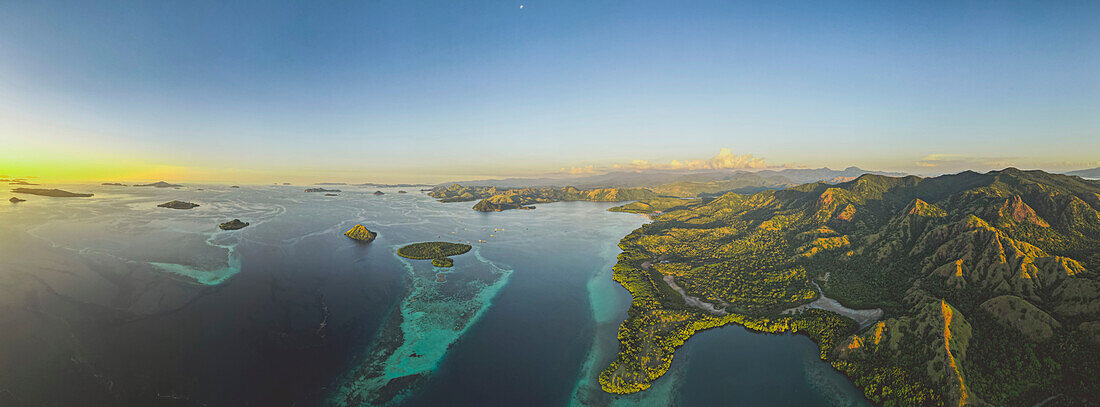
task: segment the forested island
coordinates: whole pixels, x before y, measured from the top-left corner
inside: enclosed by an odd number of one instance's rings
[[[157,182],[149,184],[135,184],[134,187],[145,187],[166,188],[178,188],[183,186],[179,184],[173,184],[162,181]]]
[[[424,242],[411,244],[401,247],[398,251],[399,255],[406,258],[424,260],[431,259],[434,266],[439,267],[453,267],[453,260],[449,256],[456,256],[466,253],[472,249],[472,246],[460,243],[442,242]]]
[[[171,201],[157,205],[159,207],[174,209],[179,209],[183,210],[190,209],[200,206],[200,205],[194,203],[176,200]]]
[[[14,188],[10,192],[25,194],[53,197],[90,197],[94,195],[90,193],[75,193],[58,189],[21,188]]]
[[[686,201],[653,200],[625,205],[616,210],[653,214],[655,220],[624,237],[613,276],[632,293],[632,304],[619,332],[620,354],[600,375],[601,387],[612,394],[642,391],[668,370],[674,351],[697,331],[733,323],[761,332],[794,332],[806,335],[819,344],[822,358],[854,381],[873,403],[889,405],[1033,405],[1045,400],[1063,404],[1096,404],[1100,383],[1100,262],[1100,183],[1079,178],[1010,168],[985,174],[969,172],[932,178],[867,175],[836,185],[821,182],[746,195],[731,193],[712,199]],[[814,283],[847,307],[884,309],[885,318],[861,330],[855,321],[818,309],[785,312],[818,298]]]
[[[573,187],[555,188],[532,188],[500,189],[493,187],[470,187],[453,184],[446,187],[437,187],[428,194],[442,202],[456,202],[480,200],[472,209],[479,211],[488,212],[515,209],[535,209],[531,204],[564,201],[582,201],[615,202],[657,198],[658,194],[647,188],[600,188],[584,190]]]

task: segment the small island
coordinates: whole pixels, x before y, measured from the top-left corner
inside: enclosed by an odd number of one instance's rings
[[[230,188],[240,188],[240,186],[235,185],[231,185],[233,186],[230,186]]]
[[[25,202],[26,200],[18,198],[19,197],[13,197],[8,200],[12,203]]]
[[[404,258],[424,260],[459,255],[466,253],[472,249],[472,246],[460,243],[442,242],[429,242],[415,243],[404,246],[398,250],[398,254]]]
[[[148,184],[136,184],[133,186],[140,187],[145,187],[166,188],[177,188],[183,186],[179,184],[173,184],[162,181],[154,183]]]
[[[341,190],[337,189],[314,188],[313,188],[309,188],[304,190],[305,192],[310,193],[331,193],[342,192]]]
[[[338,196],[338,194],[332,193],[325,193],[324,196]]]
[[[404,190],[400,190],[396,193],[402,194],[406,194],[408,192]]]
[[[12,192],[16,193],[36,195],[52,197],[90,197],[94,194],[75,193],[57,189],[47,189],[25,188],[16,188],[11,190]]]
[[[223,230],[236,230],[241,229],[250,225],[250,222],[243,222],[238,219],[233,219],[231,221],[219,224],[219,228]]]
[[[377,190],[372,194],[377,195],[384,195],[384,192],[380,191],[381,190]]]
[[[362,225],[358,224],[350,230],[345,233],[346,236],[352,239],[359,241],[363,243],[369,243],[373,241],[377,237],[377,233],[372,232]]]
[[[194,203],[175,200],[169,202],[157,205],[159,207],[175,209],[190,209],[200,206]]]
[[[404,258],[423,260],[431,259],[433,266],[440,267],[453,267],[453,260],[448,256],[454,256],[466,253],[472,249],[472,246],[460,243],[442,242],[423,242],[406,245],[398,250],[398,254]]]
[[[103,183],[100,185],[107,186],[126,186],[125,184],[119,183],[107,182],[109,183]]]

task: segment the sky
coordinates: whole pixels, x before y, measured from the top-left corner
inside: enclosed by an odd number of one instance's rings
[[[678,168],[847,167],[932,174],[1013,166],[1062,171],[1100,166],[1100,2],[925,2],[545,1],[377,1],[329,2],[229,1],[43,1],[0,1],[0,174],[59,180],[157,180],[229,182],[435,182],[492,177],[590,173],[621,168]]]

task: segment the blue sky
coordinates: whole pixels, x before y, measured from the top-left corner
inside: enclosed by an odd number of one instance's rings
[[[722,148],[764,159],[766,165],[860,167],[926,173],[1014,166],[1063,170],[1100,165],[1100,2],[774,2],[526,1],[202,2],[37,2],[0,2],[0,168],[7,172],[46,172],[64,162],[70,173],[88,173],[88,178],[158,176],[205,180],[253,179],[427,181],[546,173],[572,167],[606,168],[636,160],[663,163],[712,157]]]

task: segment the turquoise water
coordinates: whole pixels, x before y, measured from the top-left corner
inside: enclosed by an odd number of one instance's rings
[[[864,403],[850,383],[817,358],[816,347],[804,337],[755,335],[735,326],[703,332],[678,352],[669,372],[644,393],[615,397],[601,391],[595,377],[617,354],[616,332],[630,302],[629,293],[610,278],[620,238],[648,221],[644,216],[605,211],[614,204],[577,202],[540,205],[535,211],[474,212],[470,203],[441,204],[420,193],[372,195],[373,189],[348,187],[337,197],[303,193],[303,187],[257,186],[232,189],[222,186],[189,186],[178,190],[74,185],[53,187],[97,194],[92,198],[69,199],[28,197],[28,202],[0,207],[0,295],[0,305],[21,308],[28,297],[37,305],[0,338],[43,369],[0,370],[0,387],[22,389],[21,398],[55,405],[100,399],[139,405],[162,404],[166,396],[190,404],[227,405],[560,405],[589,406],[708,405],[856,405]],[[469,242],[475,250],[455,257],[453,269],[396,256],[396,249],[407,243],[436,240]],[[377,240],[364,246],[341,235],[358,223],[378,233]],[[194,201],[202,206],[191,210],[158,209],[154,205],[175,199]],[[252,224],[238,231],[222,231],[216,226],[236,217]],[[26,385],[51,382],[50,388]],[[79,360],[78,369],[64,368]],[[71,391],[51,391],[58,385]]]

